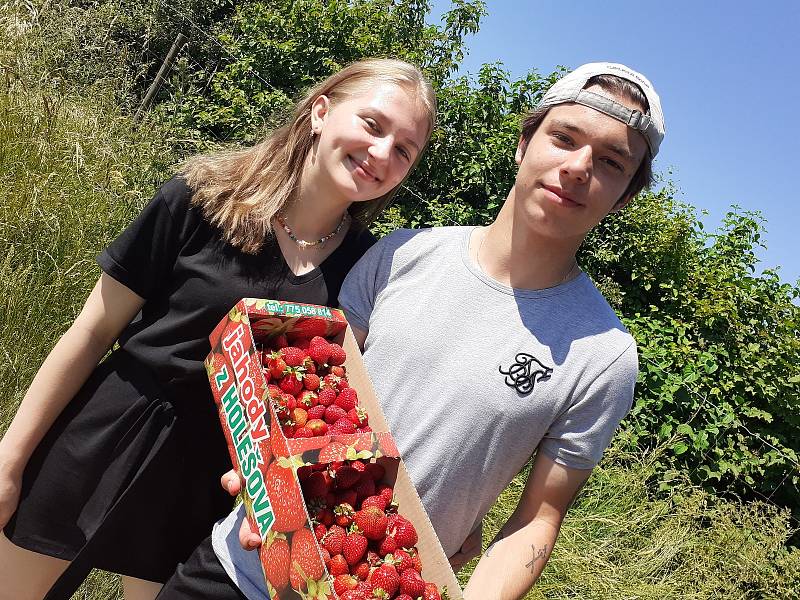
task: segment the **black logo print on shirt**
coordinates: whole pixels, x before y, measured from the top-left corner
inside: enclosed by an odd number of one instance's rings
[[[549,379],[554,368],[548,367],[532,355],[525,353],[518,353],[515,358],[515,362],[505,370],[500,365],[499,372],[505,376],[505,383],[509,386],[515,388],[519,393],[526,394],[530,393],[534,388],[535,384]]]

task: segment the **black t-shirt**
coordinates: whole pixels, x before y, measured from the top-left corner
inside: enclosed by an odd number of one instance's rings
[[[102,270],[146,300],[140,313],[123,332],[119,341],[122,348],[150,368],[162,384],[183,390],[208,389],[208,383],[202,362],[210,350],[208,335],[235,303],[243,297],[267,298],[332,306],[336,306],[340,287],[350,268],[376,240],[368,231],[352,225],[339,247],[317,268],[298,277],[290,271],[275,239],[270,240],[258,255],[246,254],[223,241],[219,230],[204,219],[200,209],[190,204],[191,191],[182,179],[176,177],[165,183],[138,217],[97,259]]]

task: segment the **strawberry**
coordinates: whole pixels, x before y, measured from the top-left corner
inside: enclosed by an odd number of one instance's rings
[[[415,571],[421,574],[421,564],[418,560],[414,560],[417,555],[416,550],[411,550],[407,551],[402,549],[397,549],[393,554],[394,563],[399,573],[403,573],[405,570],[410,569]]]
[[[293,325],[291,333],[294,336],[311,338],[319,336],[323,336],[327,334],[328,324],[326,320],[316,317],[306,317],[300,319]]]
[[[330,368],[330,373],[337,377],[342,378],[346,377],[346,370],[344,366],[340,365],[335,365]]]
[[[306,519],[305,512],[302,508],[303,499],[294,478],[294,474],[291,468],[282,467],[279,459],[270,464],[264,477],[268,496],[272,505],[275,518],[273,529],[279,532],[289,532],[297,530],[304,525]]]
[[[322,405],[318,404],[308,409],[307,414],[309,420],[320,419],[324,420],[325,411],[327,407]]]
[[[347,503],[339,503],[334,509],[334,517],[335,523],[341,527],[346,528],[352,524],[354,512],[351,504]]]
[[[333,343],[329,344],[329,346],[331,351],[328,360],[328,364],[336,366],[341,365],[346,361],[346,354],[344,350],[340,345]]]
[[[330,346],[327,341],[320,337],[314,337],[311,342],[308,349],[308,354],[311,358],[314,361],[320,365],[323,365],[327,363],[331,353]],[[321,340],[315,343],[314,340]]]
[[[345,503],[352,507],[356,505],[357,496],[355,491],[351,489],[347,489],[340,492],[337,497],[337,504]]]
[[[307,422],[305,428],[310,430],[313,436],[318,436],[325,435],[328,430],[328,426],[323,420],[319,419],[313,419],[308,421]]]
[[[362,560],[355,565],[352,569],[352,573],[361,581],[365,581],[368,579],[370,572],[370,566],[368,562]]]
[[[307,410],[313,407],[318,405],[317,395],[315,392],[308,390],[302,390],[297,398],[298,405],[302,406]]]
[[[293,345],[298,348],[302,350],[307,351],[308,347],[309,347],[310,341],[308,338],[299,338],[294,340]]]
[[[395,597],[395,600],[415,600],[414,597],[407,595],[409,594],[402,593]]]
[[[388,524],[388,520],[384,512],[376,507],[366,507],[355,513],[354,518],[354,522],[363,533],[367,539],[377,541],[383,539],[386,534],[386,529]]]
[[[332,425],[341,419],[346,418],[347,415],[345,410],[340,407],[336,405],[326,407],[324,419],[327,424]]]
[[[366,498],[362,501],[361,508],[363,509],[372,506],[376,507],[385,512],[388,503],[386,501],[382,496],[378,495],[374,495]]]
[[[378,463],[367,463],[365,466],[365,470],[376,483],[380,481],[384,478],[386,471],[384,466]]]
[[[332,556],[328,566],[329,573],[334,577],[341,575],[349,575],[350,569],[345,557],[341,554],[337,554]],[[354,587],[357,582],[354,582]]]
[[[293,346],[288,346],[280,349],[280,353],[287,366],[292,367],[298,367],[302,365],[307,355],[305,351]]]
[[[290,581],[293,588],[300,591],[305,591],[309,580],[317,581],[324,576],[324,566],[318,551],[314,535],[309,529],[303,528],[296,531],[292,536],[291,551]]]
[[[343,417],[339,419],[331,426],[330,431],[333,434],[351,434],[356,433],[356,429],[352,422],[347,417]]]
[[[393,499],[393,488],[387,484],[379,484],[376,489],[376,493],[386,499],[387,503],[391,503]]]
[[[399,587],[401,592],[415,598],[422,596],[425,590],[425,582],[420,575],[420,574],[412,569],[406,569],[400,573],[400,585]]]
[[[278,380],[282,378],[287,367],[285,362],[282,358],[278,357],[276,358],[271,358],[268,363],[268,367],[269,373],[272,379]]]
[[[292,437],[296,439],[301,438],[306,438],[315,437],[315,434],[313,430],[306,426],[300,426],[295,429],[293,433]]]
[[[342,596],[345,592],[356,589],[358,583],[358,579],[348,573],[335,576],[334,583],[334,590],[337,595]],[[332,571],[330,575],[333,575]]]
[[[417,533],[412,523],[406,518],[400,515],[391,515],[388,527],[388,532],[394,536],[398,546],[404,548],[410,548],[416,545],[418,538]]]
[[[347,417],[353,422],[356,427],[360,427],[368,425],[368,416],[366,411],[363,407],[357,406],[347,412]]]
[[[355,589],[344,592],[341,596],[341,600],[367,600],[367,597],[364,592]]]
[[[287,368],[285,375],[280,381],[278,385],[285,393],[297,396],[303,389],[303,385],[298,375],[298,371]]]
[[[333,405],[336,399],[337,394],[335,390],[330,387],[326,387],[321,389],[318,393],[318,403],[323,406],[327,407]]]
[[[304,408],[296,407],[291,412],[291,417],[294,424],[298,427],[303,427],[307,422],[307,412]]]
[[[330,388],[337,392],[346,387],[341,385],[344,381],[344,380],[329,373],[323,377],[321,385],[325,388]]]
[[[335,402],[337,405],[344,409],[345,413],[355,408],[358,403],[358,398],[355,389],[349,387],[342,390],[338,395]]]
[[[303,384],[306,390],[314,391],[320,388],[321,381],[318,375],[314,374],[306,373],[303,379]]]
[[[367,549],[368,541],[362,534],[355,532],[347,535],[343,543],[343,547],[342,549],[344,557],[349,565],[354,565],[360,561]]]
[[[357,496],[357,502],[375,494],[375,484],[373,480],[368,475],[364,475],[354,489],[355,489]]]
[[[317,540],[320,541],[324,537],[327,532],[327,528],[323,523],[319,523],[314,526],[314,533]]]
[[[361,479],[361,474],[351,466],[345,465],[337,470],[335,480],[337,489],[348,489],[357,483]]]
[[[424,589],[422,596],[422,600],[441,600],[441,597],[437,588],[434,583],[426,583]]]
[[[344,528],[338,525],[334,524],[330,526],[330,527],[326,535],[322,541],[323,546],[333,555],[340,554],[342,553],[342,546],[347,534]]]
[[[270,340],[270,346],[276,350],[288,346],[288,341],[285,335],[281,334]]]
[[[373,587],[373,593],[379,589],[383,590],[387,593],[389,598],[393,597],[400,585],[400,578],[397,572],[393,566],[389,564],[383,564],[370,575],[369,581]]]
[[[284,535],[270,533],[267,543],[261,547],[260,551],[262,563],[267,581],[278,591],[282,590],[289,584],[290,552],[289,545]]]
[[[383,558],[390,554],[394,553],[397,549],[397,544],[393,536],[387,534],[380,543],[378,552]]]

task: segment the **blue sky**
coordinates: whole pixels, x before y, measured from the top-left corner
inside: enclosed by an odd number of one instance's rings
[[[708,230],[716,227],[732,203],[762,213],[766,220],[766,250],[760,251],[761,267],[779,267],[782,279],[792,284],[800,278],[800,41],[800,1],[788,0],[753,2],[708,0],[656,2],[612,0],[597,2],[569,0],[487,0],[488,16],[484,18],[479,33],[467,39],[469,54],[463,62],[462,72],[475,73],[482,63],[501,61],[514,76],[521,76],[533,68],[546,75],[560,65],[573,68],[586,62],[600,61],[622,62],[644,73],[654,84],[662,100],[668,132],[655,163],[657,171],[670,172],[680,191],[680,199],[710,214],[702,218]],[[449,0],[434,0],[430,21],[435,23],[450,6]]]

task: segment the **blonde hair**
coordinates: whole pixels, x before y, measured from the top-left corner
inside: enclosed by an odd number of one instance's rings
[[[377,82],[387,82],[406,88],[424,107],[427,117],[426,146],[435,125],[436,103],[434,89],[417,67],[403,61],[391,59],[366,59],[349,65],[312,88],[304,98],[296,104],[292,121],[271,133],[256,145],[249,148],[193,157],[184,163],[179,172],[193,192],[192,204],[200,207],[205,218],[222,231],[225,241],[247,253],[254,254],[259,252],[268,236],[273,233],[272,219],[285,205],[293,200],[298,190],[305,160],[313,145],[311,133],[311,107],[317,96],[326,95],[334,106],[337,101],[367,90]],[[371,201],[352,203],[348,211],[354,220],[366,228],[391,201],[403,182],[385,194]],[[413,170],[422,155],[421,151],[408,173]]]

